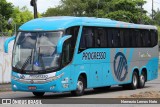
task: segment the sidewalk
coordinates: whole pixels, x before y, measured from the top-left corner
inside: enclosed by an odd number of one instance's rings
[[[0,84],[0,92],[9,91],[11,91],[11,84],[9,83],[5,84]]]

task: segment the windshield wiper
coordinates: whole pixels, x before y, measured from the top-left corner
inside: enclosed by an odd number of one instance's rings
[[[21,68],[22,73],[23,71],[29,63],[28,64],[29,60],[31,65],[31,63],[32,59],[31,61],[34,49],[31,50],[31,55],[27,57],[26,61],[24,63]]]
[[[44,62],[41,55],[40,54],[40,48],[39,46],[38,53],[38,60],[40,60],[42,67],[45,73],[46,73],[46,71],[45,67]]]

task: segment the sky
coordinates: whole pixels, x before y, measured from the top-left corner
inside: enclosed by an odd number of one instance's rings
[[[57,6],[60,2],[60,0],[37,0],[37,5],[38,11],[39,13],[43,13],[48,9],[46,8],[53,7]],[[29,10],[33,12],[33,9],[30,5],[30,0],[5,0],[12,3],[13,3],[14,6],[18,6],[21,7],[26,6],[30,9]],[[152,6],[152,0],[146,0],[147,2],[144,6],[143,8],[148,11],[149,14],[153,13],[151,12]],[[154,10],[157,10],[159,8],[160,10],[160,0],[154,0]]]

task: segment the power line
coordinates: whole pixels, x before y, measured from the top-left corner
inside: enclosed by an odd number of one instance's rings
[[[152,21],[153,19],[153,14],[154,8],[153,10],[154,5],[154,1],[152,0]]]

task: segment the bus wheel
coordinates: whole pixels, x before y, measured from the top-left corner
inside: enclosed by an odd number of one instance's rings
[[[34,95],[37,97],[41,97],[46,93],[44,92],[33,92],[33,96]]]
[[[83,76],[80,76],[77,82],[77,89],[75,91],[71,91],[71,94],[76,96],[80,96],[84,94],[85,84],[85,78],[84,80]]]
[[[138,85],[138,76],[137,72],[133,72],[132,81],[130,85],[129,84],[129,88],[135,90],[133,89],[137,89]]]
[[[145,72],[142,72],[141,76],[139,78],[139,83],[138,87],[140,88],[144,88],[145,84],[146,77]]]

